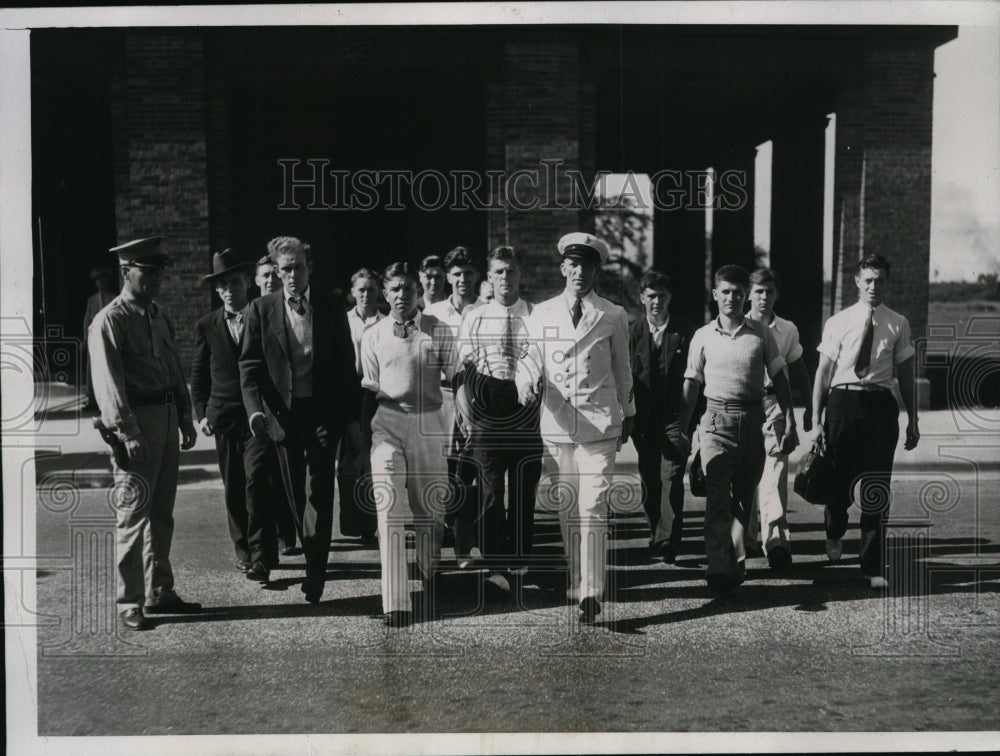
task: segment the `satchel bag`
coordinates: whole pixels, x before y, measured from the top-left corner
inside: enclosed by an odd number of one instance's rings
[[[698,497],[705,497],[707,493],[706,479],[701,460],[700,448],[695,454],[690,466],[689,475],[689,490],[692,495]]]
[[[794,492],[811,504],[824,505],[828,503],[833,484],[833,463],[827,455],[825,449],[820,444],[814,443],[810,450],[801,461],[794,482]]]

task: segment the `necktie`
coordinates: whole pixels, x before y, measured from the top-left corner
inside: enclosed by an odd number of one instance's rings
[[[862,378],[868,371],[870,365],[873,342],[873,310],[869,310],[867,321],[859,353],[856,361],[855,372],[858,378]]]
[[[582,306],[581,299],[577,297],[571,310],[571,317],[574,328],[577,326],[582,317]]]
[[[505,378],[509,378],[514,373],[515,367],[515,357],[516,349],[513,336],[513,322],[511,314],[508,312],[501,338],[501,351],[506,372]]]
[[[400,323],[397,321],[393,323],[393,331],[395,336],[402,339],[407,338],[416,328],[415,324],[413,320],[409,320],[404,323]]]
[[[300,296],[290,296],[288,301],[292,304],[292,309],[300,316],[304,315],[306,311],[304,298]]]

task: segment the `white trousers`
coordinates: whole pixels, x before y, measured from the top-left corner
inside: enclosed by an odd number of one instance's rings
[[[450,495],[445,447],[447,442],[443,413],[440,409],[412,414],[380,405],[372,422],[372,439],[371,460],[373,491],[376,507],[381,569],[382,611],[412,611],[406,550],[406,524],[412,521],[414,526],[416,562],[422,577],[430,579],[439,561],[445,513]]]
[[[553,460],[557,473],[552,485],[559,486],[559,515],[561,532],[569,568],[569,597],[575,601],[590,597],[602,600],[605,586],[608,531],[608,511],[607,498],[617,450],[617,437],[585,443],[556,443],[545,439],[546,452]]]
[[[766,456],[762,475],[756,490],[748,535],[759,536],[761,547],[766,555],[769,549],[779,546],[789,549],[790,531],[787,521],[788,481],[788,454],[774,454],[778,441],[776,430],[784,431],[784,417],[779,405],[772,395],[765,397],[765,410],[766,414],[763,432]]]

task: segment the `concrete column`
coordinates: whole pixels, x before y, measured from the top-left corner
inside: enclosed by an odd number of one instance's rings
[[[168,235],[167,251],[176,261],[165,280],[160,300],[175,320],[181,363],[189,366],[193,350],[195,320],[211,306],[208,290],[194,285],[209,269],[208,165],[206,155],[204,40],[199,31],[132,31],[125,37],[125,76],[113,85],[112,106],[115,123],[115,176],[117,241],[157,234]]]
[[[818,362],[816,347],[820,341],[823,318],[823,189],[825,154],[825,117],[820,117],[789,125],[773,137],[770,266],[782,279],[782,296],[776,309],[783,316],[793,321],[798,327],[807,365],[813,370]]]
[[[714,159],[715,175],[715,186],[711,248],[711,266],[713,272],[723,265],[732,264],[741,265],[749,271],[755,268],[754,235],[754,187],[756,147],[751,146],[736,148],[723,152]]]

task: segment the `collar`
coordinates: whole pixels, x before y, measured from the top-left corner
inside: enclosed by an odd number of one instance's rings
[[[652,323],[647,317],[646,321],[650,332],[654,334],[666,329],[669,324],[670,320],[669,313],[667,318],[661,326],[657,326]]]
[[[227,313],[233,313],[241,316],[245,314],[249,306],[249,303],[243,307],[237,310],[229,310],[223,305],[222,309],[224,314]]]
[[[527,306],[523,299],[519,298],[513,304],[508,307],[501,304],[495,298],[485,305],[487,311],[492,310],[499,314],[514,316],[514,317],[526,315]]]
[[[461,314],[470,309],[476,305],[475,301],[467,304],[463,304],[461,309],[455,306],[454,299],[454,295],[448,297],[446,301],[448,302],[451,309],[457,314]]]
[[[154,302],[150,302],[148,307],[143,305],[131,292],[123,288],[120,296],[123,301],[142,316],[147,315],[147,308],[151,317],[156,314],[156,307]]]
[[[412,318],[412,320],[417,329],[419,330],[422,316],[421,310],[417,309],[416,312]],[[403,324],[406,322],[396,318],[395,312],[390,312],[390,315],[385,319],[393,323]]]
[[[716,316],[712,322],[715,329],[720,333],[730,336],[736,335],[745,328],[752,329],[752,326],[749,324],[747,316],[743,316],[742,320],[738,328],[732,332],[727,331],[721,324],[721,316]]]
[[[362,322],[363,323],[367,323],[374,320],[378,318],[380,312],[376,309],[375,313],[367,318],[363,317],[358,311],[356,306],[350,310],[348,314],[352,317]]]
[[[310,295],[311,291],[311,287],[307,287],[307,288],[302,295],[303,299],[308,303],[311,303]],[[290,301],[291,297],[286,290],[282,289],[283,298],[286,303]]]
[[[576,295],[570,293],[564,289],[563,296],[567,306],[567,309],[571,311],[575,302],[577,299]],[[592,288],[587,294],[579,298],[582,306],[587,305],[594,306],[593,302],[595,295]]]

